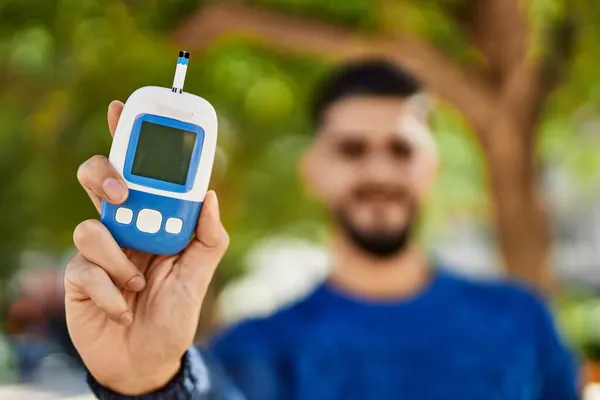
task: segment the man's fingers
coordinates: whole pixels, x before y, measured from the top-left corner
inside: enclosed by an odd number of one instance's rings
[[[210,190],[205,197],[204,205],[195,232],[195,241],[201,244],[205,248],[217,248],[224,251],[227,247],[229,243],[229,238],[227,233],[220,220],[220,212],[218,200],[216,193],[212,190]]]
[[[110,103],[108,109],[107,116],[110,134],[114,137],[119,119],[123,110],[124,105],[122,102],[115,100]]]
[[[104,199],[114,204],[120,204],[127,198],[128,190],[127,186],[120,175],[114,169],[105,157],[101,156],[94,156],[80,166],[77,173],[78,180],[88,194],[97,210],[100,211],[101,207],[101,200]],[[109,130],[112,136],[114,136],[118,122],[124,106],[122,102],[115,100],[109,104],[107,115]]]
[[[77,248],[84,257],[91,262],[103,268],[115,284],[132,291],[140,291],[144,289],[146,282],[144,276],[132,262],[127,257],[115,241],[106,227],[100,222],[96,220],[88,220],[79,224],[74,231],[73,238],[75,244]]]
[[[101,206],[101,199],[104,199],[113,204],[121,204],[127,199],[128,193],[128,188],[125,182],[105,156],[95,155],[80,166],[77,173],[77,177],[80,183],[89,195],[97,209],[100,210]]]
[[[130,325],[133,320],[133,315],[127,303],[122,294],[112,281],[106,272],[100,267],[86,260],[81,254],[77,254],[69,263],[65,272],[65,284],[67,300],[80,301],[89,299],[112,320],[124,326]]]
[[[191,276],[192,279],[199,280],[202,288],[206,289],[218,264],[226,251],[229,244],[229,237],[220,220],[218,201],[217,197],[214,191],[209,191],[206,196],[197,226],[196,230],[195,237],[183,253],[177,263],[179,267],[186,276]]]

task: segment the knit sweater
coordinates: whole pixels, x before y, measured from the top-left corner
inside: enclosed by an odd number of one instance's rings
[[[542,300],[530,291],[510,282],[476,282],[440,270],[426,289],[411,298],[395,301],[367,301],[342,292],[325,283],[305,298],[269,317],[245,321],[219,334],[207,350],[190,349],[184,357],[181,371],[164,389],[142,397],[146,399],[351,400],[390,400],[394,399],[429,400],[451,399],[464,400],[578,400],[575,363],[554,326],[550,312]],[[128,399],[101,387],[90,377],[92,389],[100,399]]]

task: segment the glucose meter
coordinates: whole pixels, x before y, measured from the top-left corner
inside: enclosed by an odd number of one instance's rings
[[[143,87],[132,93],[125,104],[117,126],[110,152],[109,161],[123,177],[129,188],[129,195],[126,201],[118,206],[102,200],[101,221],[109,230],[119,245],[123,247],[159,255],[173,255],[184,249],[192,238],[208,186],[216,148],[217,134],[217,115],[211,104],[203,98],[184,92],[183,87],[190,53],[181,50],[177,63],[175,76],[172,88],[154,87]]]

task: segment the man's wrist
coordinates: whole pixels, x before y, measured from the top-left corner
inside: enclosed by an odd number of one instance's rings
[[[172,365],[161,367],[160,369],[156,368],[149,373],[138,374],[126,376],[117,377],[113,379],[102,380],[95,377],[90,373],[97,385],[101,387],[104,391],[110,391],[125,397],[129,397],[138,396],[158,391],[165,387],[179,375],[181,375],[182,363],[179,361]]]

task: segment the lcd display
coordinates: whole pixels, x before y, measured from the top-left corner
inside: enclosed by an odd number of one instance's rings
[[[132,167],[131,173],[138,176],[145,177],[181,185],[185,185],[197,135],[195,133],[171,127],[143,121],[140,128],[139,136]]]

